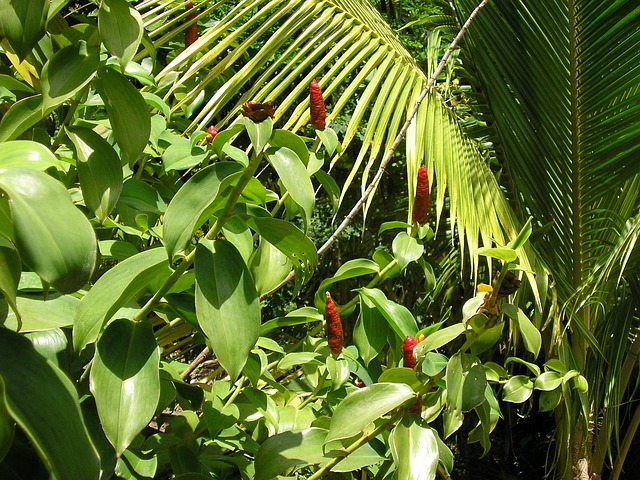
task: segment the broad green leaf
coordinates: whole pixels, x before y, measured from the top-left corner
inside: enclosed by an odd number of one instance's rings
[[[447,404],[447,408],[444,423],[445,438],[451,435],[462,425],[463,413],[471,410],[485,401],[485,389],[487,385],[486,378],[482,364],[475,356],[458,352],[450,358],[446,370]]]
[[[421,365],[421,369],[424,374],[430,376],[434,376],[438,375],[441,371],[445,369],[448,363],[448,358],[444,355],[434,352],[427,352]]]
[[[338,137],[336,133],[332,128],[326,128],[322,130],[316,130],[316,134],[320,139],[326,150],[329,157],[332,157],[334,153],[339,147],[339,141]]]
[[[0,464],[4,458],[12,445],[15,429],[15,423],[8,410],[6,404],[6,399],[4,381],[0,375]]]
[[[248,219],[247,224],[266,240],[286,255],[292,262],[298,278],[302,277],[306,280],[310,279],[318,262],[318,257],[315,245],[301,230],[291,223],[286,221],[269,217],[260,217],[256,216]]]
[[[120,158],[111,145],[98,134],[85,127],[76,126],[67,128],[67,133],[75,146],[78,158],[77,166],[82,191],[86,206],[93,211],[98,219],[103,222],[115,206],[118,200],[123,187],[123,175]]]
[[[189,169],[201,164],[208,155],[205,149],[201,146],[193,146],[188,138],[181,138],[173,143],[162,153],[162,158],[164,169],[167,172],[174,170],[179,171]]]
[[[21,263],[19,255],[12,244],[4,236],[0,235],[0,290],[15,313],[19,312],[16,301],[17,290],[21,272]],[[20,326],[20,321],[18,321],[16,326]]]
[[[242,167],[235,162],[220,162],[204,168],[191,177],[177,192],[167,208],[164,219],[163,236],[163,242],[168,255],[171,260],[178,253],[183,251],[189,244],[194,233],[211,214],[218,195],[226,186],[229,182],[223,181],[234,173],[239,172]]]
[[[108,52],[119,60],[121,69],[124,73],[128,64],[136,53],[143,34],[143,22],[139,12],[126,0],[101,0],[100,7],[98,13],[98,26],[101,38]]]
[[[125,181],[120,195],[119,202],[131,208],[140,212],[147,212],[157,214],[162,214],[166,209],[166,205],[153,185],[136,178],[130,177]]]
[[[384,449],[380,441],[373,439],[360,447],[337,464],[331,468],[331,472],[351,472],[363,469],[365,467],[379,463],[385,460]],[[339,453],[334,450],[326,453],[324,464],[332,459],[326,457],[332,457]],[[342,446],[336,441],[336,449]],[[327,444],[325,451],[332,446]]]
[[[376,383],[349,393],[336,408],[332,417],[329,432],[325,443],[335,440],[345,439],[362,433],[367,425],[376,420],[395,408],[415,397],[413,389],[405,384],[395,383]]]
[[[237,378],[245,364],[250,351],[254,346],[260,334],[260,307],[256,290],[249,271],[240,254],[232,244],[224,240],[201,240],[196,249],[195,261],[196,283],[196,314],[200,325],[222,367],[227,371],[233,380]]]
[[[411,228],[411,225],[405,222],[395,221],[388,221],[390,222],[385,222],[380,225],[378,232],[379,235],[387,231],[392,230],[398,230],[396,229],[406,230],[407,228]]]
[[[322,322],[324,319],[323,315],[315,308],[309,307],[303,307],[287,314],[286,316],[272,319],[262,324],[260,331],[261,337],[267,334],[271,331],[277,328],[296,325],[318,322]]]
[[[275,147],[286,147],[295,152],[297,156],[301,159],[304,165],[308,165],[309,159],[309,151],[305,142],[301,137],[287,130],[279,129],[275,129],[269,139],[269,145]]]
[[[325,458],[323,454],[323,447],[327,434],[326,429],[316,428],[309,428],[298,432],[284,432],[271,436],[263,442],[255,457],[256,480],[271,480],[293,467],[300,467],[309,465],[320,464]]]
[[[383,371],[378,378],[378,382],[383,383],[402,383],[411,387],[415,390],[421,387],[421,383],[416,374],[415,370],[411,368],[399,367],[395,367],[393,368],[389,368]]]
[[[22,429],[35,447],[47,468],[58,479],[96,480],[100,475],[100,459],[84,423],[77,394],[74,386],[64,373],[37,353],[30,341],[21,335],[4,328],[0,328],[0,376],[4,382],[6,407],[13,418]]]
[[[121,262],[103,274],[82,299],[73,320],[74,328],[73,332],[74,348],[79,352],[88,344],[96,340],[103,325],[124,305],[157,276],[165,271],[168,265],[166,254],[162,248],[155,248],[137,254]]]
[[[353,342],[357,346],[359,354],[367,367],[370,361],[380,353],[387,342],[389,326],[385,318],[382,314],[367,297],[361,295],[359,315],[354,328],[353,335]]]
[[[288,275],[294,266],[286,255],[263,238],[262,238],[258,247],[251,258],[250,263],[250,270],[255,282],[257,292],[261,296],[275,289]]]
[[[248,135],[255,151],[257,154],[261,153],[271,137],[273,126],[273,119],[268,118],[261,122],[256,123],[246,117],[242,117],[239,122],[244,124]]]
[[[334,283],[351,278],[378,273],[380,269],[377,263],[368,259],[354,259],[346,262],[340,266],[333,276],[322,281],[314,297],[314,302],[319,309],[324,307],[325,299],[325,294],[329,289],[328,287]]]
[[[43,97],[42,112],[46,115],[63,103],[69,100],[89,83],[96,74],[99,63],[99,48],[87,45],[86,41],[80,41],[58,51],[44,65],[41,76],[41,85]]]
[[[222,231],[224,238],[234,245],[248,265],[252,255],[254,252],[254,236],[252,231],[240,217],[232,216],[227,219],[222,228]]]
[[[559,388],[554,390],[548,391],[542,391],[539,397],[539,411],[542,412],[552,411],[554,409],[559,405],[562,400],[562,390]]]
[[[432,350],[440,348],[464,333],[465,329],[464,324],[458,323],[437,331],[426,337],[424,341],[420,342],[416,347],[416,356],[419,357]]]
[[[2,0],[0,3],[0,25],[4,36],[13,50],[18,56],[20,60],[24,60],[32,49],[45,34],[45,24],[47,17],[49,5],[49,0],[36,0],[22,1]]]
[[[134,322],[124,319],[118,319],[108,325],[96,345],[96,351],[90,373],[90,388],[95,398],[97,409],[105,434],[115,449],[118,456],[124,452],[134,438],[149,422],[153,417],[160,395],[159,363],[160,355],[151,325],[146,322]]]
[[[482,247],[475,250],[475,254],[488,257],[495,258],[507,263],[512,262],[517,259],[517,253],[514,249],[506,247]]]
[[[15,103],[5,114],[0,122],[0,142],[5,142],[14,139],[18,137],[29,128],[33,126],[42,119],[42,106],[43,98],[42,94],[37,94],[23,99]]]
[[[10,199],[16,245],[23,261],[46,282],[62,293],[74,292],[86,284],[93,272],[97,255],[97,242],[91,225],[84,215],[76,208],[64,186],[58,181],[39,171],[20,168],[0,169],[0,187]],[[30,148],[29,144],[24,144],[24,150],[27,155]]]
[[[522,337],[525,348],[534,355],[534,358],[537,358],[541,347],[542,341],[541,335],[539,331],[519,307],[509,304],[504,304],[502,308],[507,315],[514,323],[517,327]]]
[[[387,321],[398,337],[402,339],[409,335],[415,335],[418,330],[417,324],[414,317],[407,308],[386,298],[385,294],[381,290],[377,289],[362,288],[358,290],[359,295],[365,297],[377,308]]]
[[[21,140],[17,140],[0,143],[0,168],[27,168],[37,170],[44,171],[51,167],[62,170],[62,164],[48,148],[41,144],[33,141]]]
[[[20,294],[16,300],[18,309],[22,323],[21,332],[29,332],[40,331],[71,326],[79,303],[78,299],[69,295],[61,295],[50,293],[45,300],[41,294],[35,295]],[[17,329],[18,322],[14,314],[9,313],[4,325],[8,328]]]
[[[308,172],[303,162],[294,151],[286,147],[268,148],[266,154],[267,158],[278,174],[282,183],[293,200],[301,209],[305,226],[305,232],[309,227],[312,214],[315,204],[315,192]]]
[[[349,365],[346,359],[342,358],[336,360],[333,356],[329,356],[326,360],[327,369],[329,373],[331,380],[331,386],[333,391],[338,389],[349,379],[350,373]]]
[[[503,400],[508,402],[519,403],[525,402],[533,394],[534,385],[528,376],[521,375],[517,375],[510,378],[504,386],[503,391]]]
[[[71,357],[69,347],[69,341],[63,330],[59,328],[53,328],[51,329],[28,333],[25,335],[32,343],[37,352],[57,367],[64,371],[68,371],[70,366]]]
[[[548,371],[543,373],[537,377],[534,383],[534,388],[538,390],[545,391],[550,391],[555,389],[561,385],[563,381],[563,377],[559,373],[552,371]]]
[[[470,349],[472,354],[477,355],[487,350],[495,345],[498,341],[502,335],[503,328],[504,326],[504,322],[498,322],[497,324],[487,330],[482,332],[478,337],[472,344]]]
[[[328,195],[331,202],[332,208],[332,212],[335,216],[339,207],[340,188],[336,181],[327,173],[323,170],[317,170],[314,175],[315,177],[320,183]]]
[[[285,371],[296,365],[303,365],[308,364],[319,365],[323,364],[322,359],[323,359],[322,355],[316,352],[293,352],[286,355],[278,364],[278,369]]]
[[[105,105],[116,142],[122,150],[122,158],[131,163],[136,161],[146,146],[150,137],[151,125],[149,109],[144,99],[138,90],[128,81],[126,77],[112,68],[100,67],[98,71],[98,76],[94,79],[93,83]]]
[[[389,442],[392,455],[396,465],[395,479],[402,480],[431,480],[435,479],[439,456],[439,450],[436,436],[433,431],[422,419],[416,420],[410,416],[406,416],[390,433]]]
[[[392,248],[393,254],[401,270],[405,269],[409,263],[416,261],[421,257],[424,251],[424,246],[415,238],[410,236],[405,232],[401,232],[393,239]]]

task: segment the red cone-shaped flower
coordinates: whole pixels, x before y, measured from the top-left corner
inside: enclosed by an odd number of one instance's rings
[[[316,80],[315,79],[311,81],[309,90],[310,98],[310,108],[311,122],[314,128],[322,130],[326,125],[326,114],[324,102],[321,90]]]
[[[421,165],[418,172],[416,191],[412,215],[412,221],[415,223],[422,224],[426,223],[426,221],[430,200],[429,184],[426,166]]]
[[[342,351],[343,345],[343,335],[342,324],[338,312],[329,292],[326,292],[325,314],[328,345],[332,354],[337,355]]]

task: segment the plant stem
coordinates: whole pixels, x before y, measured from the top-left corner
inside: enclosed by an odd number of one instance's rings
[[[400,420],[404,414],[404,409],[399,409],[386,421],[381,424],[369,434],[364,434],[357,440],[355,442],[344,449],[345,455],[333,458],[306,480],[316,480],[330,473],[331,468],[332,468],[341,461],[356,450],[377,436],[382,432],[390,428]]]
[[[301,403],[298,407],[298,409],[301,409],[309,403],[316,398],[317,395],[324,385],[326,378],[327,378],[328,370],[324,370],[319,380],[317,385],[310,395],[305,399]]]
[[[623,466],[630,447],[640,424],[640,404],[636,408],[630,423],[627,428],[616,459],[610,480],[618,480],[622,471]]]

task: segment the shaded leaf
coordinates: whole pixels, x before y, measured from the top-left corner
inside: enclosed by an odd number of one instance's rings
[[[418,422],[413,416],[406,416],[390,433],[389,442],[393,458],[397,467],[394,477],[400,480],[434,480],[440,455],[436,435],[433,431],[421,418]]]
[[[117,455],[122,454],[133,440],[153,417],[160,395],[159,363],[160,355],[151,325],[145,322],[134,322],[123,319],[118,319],[108,325],[96,345],[96,351],[90,373],[90,388],[95,398],[97,409],[105,434],[114,447]]]
[[[84,423],[76,390],[66,375],[36,352],[31,342],[21,335],[4,328],[0,328],[0,351],[4,352],[0,360],[0,377],[4,380],[5,392],[5,403],[8,411],[33,444],[50,472],[57,478],[94,480],[100,476],[100,460]]]
[[[4,0],[0,2],[0,23],[3,33],[11,47],[21,60],[24,60],[27,55],[37,43],[45,35],[45,26],[49,5],[48,0],[40,0],[18,1]]]
[[[93,272],[97,255],[97,242],[91,225],[84,215],[74,205],[65,187],[58,181],[39,171],[20,168],[0,169],[0,188],[7,194],[10,202],[16,245],[23,261],[45,281],[62,293],[74,292],[86,284]],[[23,145],[25,155],[29,154],[30,142]]]
[[[250,351],[254,346],[260,334],[260,307],[256,290],[249,271],[240,254],[232,244],[224,240],[205,240],[200,241],[196,249],[195,261],[196,283],[196,314],[200,325],[220,363],[235,381],[245,364]]]
[[[140,14],[127,0],[101,0],[100,7],[98,13],[98,27],[101,38],[108,52],[119,60],[121,69],[124,72],[128,64],[136,53],[142,37],[143,31],[143,23]]]
[[[417,324],[414,317],[407,308],[386,298],[383,292],[378,289],[362,288],[358,289],[359,295],[364,296],[377,308],[387,321],[398,337],[402,339],[409,335],[415,335],[418,330]]]

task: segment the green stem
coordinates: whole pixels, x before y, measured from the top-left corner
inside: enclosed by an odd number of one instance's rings
[[[245,376],[242,376],[238,382],[238,383],[235,390],[234,391],[230,396],[226,402],[222,409],[223,410],[231,405],[242,391],[243,385],[246,378]]]
[[[215,238],[220,232],[224,224],[230,216],[243,190],[253,176],[262,158],[262,154],[254,156],[228,198],[226,203],[225,208],[205,237],[206,239],[211,240]],[[188,254],[154,295],[131,319],[135,322],[141,321],[144,318],[151,312],[153,308],[175,284],[192,264],[194,260],[196,248]]]
[[[316,398],[317,395],[324,385],[326,378],[327,378],[328,370],[324,370],[319,380],[317,385],[310,395],[304,400],[301,403],[298,407],[298,409],[301,409],[309,403]]]
[[[379,434],[395,425],[402,417],[404,414],[404,409],[399,409],[386,421],[381,424],[369,434],[364,434],[357,440],[343,450],[345,455],[333,458],[306,480],[316,480],[330,473],[330,470],[337,464],[363,445],[379,435]]]

